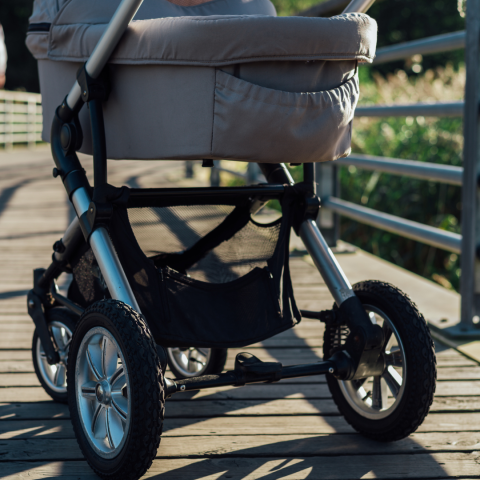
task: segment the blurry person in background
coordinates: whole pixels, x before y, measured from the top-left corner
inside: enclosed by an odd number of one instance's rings
[[[3,89],[4,85],[5,85],[6,75],[7,53],[4,38],[4,34],[3,29],[1,23],[0,26],[0,89]]]

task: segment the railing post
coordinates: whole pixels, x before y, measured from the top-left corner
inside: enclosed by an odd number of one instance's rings
[[[188,160],[186,161],[185,162],[185,178],[192,178],[194,177],[193,162]]]
[[[220,165],[220,160],[215,160],[213,161],[214,165],[210,170],[210,186],[215,187],[219,187],[220,185],[220,171],[216,168],[214,167],[219,167]]]
[[[36,101],[35,97],[29,97],[27,103],[27,142],[29,148],[34,148],[36,144]]]
[[[462,198],[462,234],[461,283],[460,287],[461,297],[461,330],[471,329],[475,322],[474,317],[480,315],[480,260],[476,254],[477,247],[480,243],[480,199],[478,187],[478,176],[480,172],[480,130],[479,113],[480,91],[480,0],[468,0],[467,4],[466,23],[466,79],[464,117],[464,149],[463,156],[464,168]]]
[[[14,113],[14,100],[11,98],[5,98],[5,149],[12,149],[14,141],[13,127]]]
[[[331,161],[326,163],[320,163],[316,165],[315,174],[317,186],[317,193],[321,198],[332,196],[339,197],[339,189],[338,167]],[[335,247],[339,238],[339,216],[331,211],[330,209],[320,208],[317,220],[318,225],[329,247]]]

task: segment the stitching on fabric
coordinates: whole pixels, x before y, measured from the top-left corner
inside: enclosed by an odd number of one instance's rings
[[[228,65],[239,61],[256,59],[260,60],[282,58],[284,59],[301,60],[309,58],[314,58],[318,60],[363,60],[373,60],[375,56],[371,57],[365,54],[339,53],[334,55],[322,54],[300,54],[278,55],[272,55],[245,57],[237,57],[226,60],[200,60],[180,59],[168,60],[156,59],[152,61],[151,59],[140,59],[138,60],[126,57],[111,57],[112,63],[116,63],[121,61],[126,62],[133,62],[130,64],[147,64],[151,65],[160,64],[175,64],[183,61],[185,65],[199,65],[208,64],[214,66]],[[58,58],[67,61],[70,59],[87,59],[90,57],[84,55],[80,56],[68,55],[70,56],[56,55],[50,52],[49,57]]]

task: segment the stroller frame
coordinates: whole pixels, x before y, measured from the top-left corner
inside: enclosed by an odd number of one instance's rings
[[[264,383],[316,375],[326,375],[326,383],[341,414],[360,433],[378,441],[396,441],[410,435],[422,423],[432,403],[436,377],[434,346],[425,320],[409,297],[392,285],[378,281],[364,281],[351,286],[316,224],[320,201],[315,191],[314,163],[303,163],[303,182],[296,185],[284,164],[258,163],[268,183],[243,187],[119,189],[107,184],[107,154],[103,107],[110,93],[107,62],[143,0],[123,0],[87,62],[79,69],[74,87],[55,112],[50,139],[55,168],[52,176],[61,178],[77,215],[55,246],[50,267],[34,270],[33,289],[28,292],[28,312],[36,326],[32,347],[33,364],[40,383],[54,400],[69,404],[72,424],[78,444],[90,466],[105,480],[120,478],[136,480],[146,472],[156,455],[163,426],[165,399],[176,393],[217,387]],[[241,279],[258,269],[267,283],[276,276],[279,287],[249,282],[247,291],[229,281],[229,296],[217,287],[226,283],[209,282],[215,289],[179,298],[166,280],[159,289],[158,303],[148,303],[142,295],[155,293],[156,278],[172,272],[186,279],[185,271],[199,262],[200,253],[208,253],[241,229],[241,220],[215,227],[184,251],[193,262],[154,264],[137,243],[116,243],[121,234],[136,240],[126,209],[139,207],[241,206],[242,222],[271,199],[282,200],[284,216],[271,263],[273,270],[255,268]],[[324,321],[323,350],[325,360],[309,364],[284,366],[278,362],[264,362],[247,352],[237,354],[234,369],[222,374],[228,347],[254,343],[294,325],[301,317]],[[300,237],[336,303],[331,310],[317,312],[296,310],[288,267],[288,241],[291,226]],[[213,354],[201,365],[212,364],[200,376],[176,375],[165,348],[204,346],[221,353],[212,362]],[[70,269],[102,278],[102,296],[62,296],[55,280]],[[83,139],[79,113],[85,102],[88,106],[92,136],[94,189],[89,182],[76,153],[81,148]],[[239,307],[237,317],[227,318],[237,299],[247,302],[258,293],[251,309],[257,315],[243,324],[250,311]],[[366,11],[374,0],[353,0],[345,12]],[[197,326],[207,327],[211,314],[210,305],[220,313],[199,340]],[[182,305],[175,311],[179,322],[171,322],[166,312],[174,300]],[[256,336],[241,334],[253,325],[263,326],[262,319],[267,329]],[[284,321],[276,330],[268,323],[275,314]],[[217,343],[214,338],[226,318],[230,322]],[[267,306],[268,290],[282,300]],[[165,378],[167,362],[178,379]],[[177,325],[179,334],[168,336],[168,325]],[[204,166],[212,165],[214,153],[204,159]],[[151,276],[142,276],[147,267],[152,269]],[[137,267],[142,271],[137,282]]]
[[[104,74],[104,69],[113,50],[144,0],[123,0],[91,56],[78,74],[77,81],[64,101],[57,109],[51,132],[52,153],[56,166],[53,171],[53,177],[60,176],[77,215],[66,231],[62,239],[55,243],[51,266],[34,271],[34,288],[28,293],[28,311],[33,320],[50,364],[58,363],[59,358],[49,332],[45,312],[49,296],[79,316],[84,309],[59,293],[54,280],[62,273],[83,238],[90,244],[112,298],[128,305],[139,313],[140,309],[112,243],[105,225],[112,212],[112,205],[107,198],[107,158],[102,103],[108,99],[108,80]],[[329,360],[312,364],[282,367],[280,371],[274,364],[266,364],[259,370],[258,363],[252,366],[238,362],[234,371],[216,375],[208,375],[180,380],[165,379],[167,396],[182,391],[230,385],[239,385],[330,373],[342,381],[363,378],[381,373],[385,367],[385,360],[381,352],[384,342],[383,329],[372,323],[315,222],[321,202],[315,193],[314,164],[304,164],[304,183],[310,187],[302,202],[303,218],[298,223],[298,232],[334,299],[337,309],[326,312],[301,312],[303,316],[333,324],[341,318],[348,326],[351,332],[343,350],[334,354]],[[268,200],[281,198],[287,186],[295,184],[284,164],[259,164],[269,184],[249,187],[229,187],[146,189],[131,189],[131,196],[153,195],[187,198],[196,205],[206,204],[213,199],[240,197],[249,199],[252,213],[258,211]],[[82,142],[82,135],[78,114],[84,103],[88,103],[92,128],[94,171],[94,194],[76,153]],[[345,11],[360,11],[368,9],[372,0],[354,0]]]

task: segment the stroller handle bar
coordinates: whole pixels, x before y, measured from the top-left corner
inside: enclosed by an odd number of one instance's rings
[[[364,13],[370,8],[375,1],[376,0],[352,0],[347,6],[342,13],[354,13],[352,12]]]
[[[86,64],[86,72],[94,79],[98,77],[106,64],[125,31],[143,2],[143,0],[122,0],[116,11]],[[75,83],[67,97],[67,104],[72,110],[76,111],[80,110],[82,93],[78,82]],[[366,12],[375,0],[352,0],[342,13],[353,12]]]

